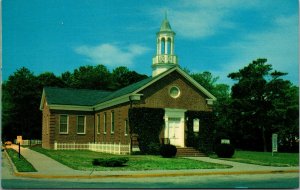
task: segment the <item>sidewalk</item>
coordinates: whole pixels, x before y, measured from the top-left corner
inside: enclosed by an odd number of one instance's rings
[[[16,171],[14,172],[16,176],[30,177],[37,178],[110,178],[115,177],[130,178],[151,177],[184,176],[207,175],[223,175],[246,174],[255,174],[288,173],[299,173],[299,167],[281,167],[261,166],[257,165],[240,163],[216,159],[214,159],[207,157],[189,157],[189,159],[194,159],[206,162],[210,162],[215,163],[229,165],[233,166],[232,168],[220,169],[200,169],[178,170],[158,170],[136,171],[83,171],[75,170],[64,165],[42,154],[27,148],[21,148],[21,153],[37,170],[37,172],[20,172]],[[18,145],[14,145],[11,147],[18,151]]]

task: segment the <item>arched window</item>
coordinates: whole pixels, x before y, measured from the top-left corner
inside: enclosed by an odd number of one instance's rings
[[[168,38],[166,44],[167,48],[165,53],[168,54],[172,53],[171,52],[171,38]]]
[[[163,54],[167,53],[165,51],[165,40],[163,37],[161,40],[161,52],[159,53]]]

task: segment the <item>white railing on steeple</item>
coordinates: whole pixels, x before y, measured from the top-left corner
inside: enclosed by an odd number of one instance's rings
[[[162,54],[164,55],[157,55],[153,57],[152,63],[153,65],[158,64],[168,64],[168,63],[177,65],[178,63],[178,59],[176,55]]]

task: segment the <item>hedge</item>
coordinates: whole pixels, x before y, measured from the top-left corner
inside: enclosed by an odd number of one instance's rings
[[[164,123],[164,109],[156,108],[130,108],[128,113],[129,117],[129,121],[130,131],[131,134],[137,134],[138,136],[139,147],[141,152],[145,154],[159,154],[160,144],[159,135],[163,127]]]

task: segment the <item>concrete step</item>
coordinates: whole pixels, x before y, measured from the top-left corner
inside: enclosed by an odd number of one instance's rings
[[[176,156],[179,157],[206,157],[207,155],[191,147],[177,147],[177,152]]]

